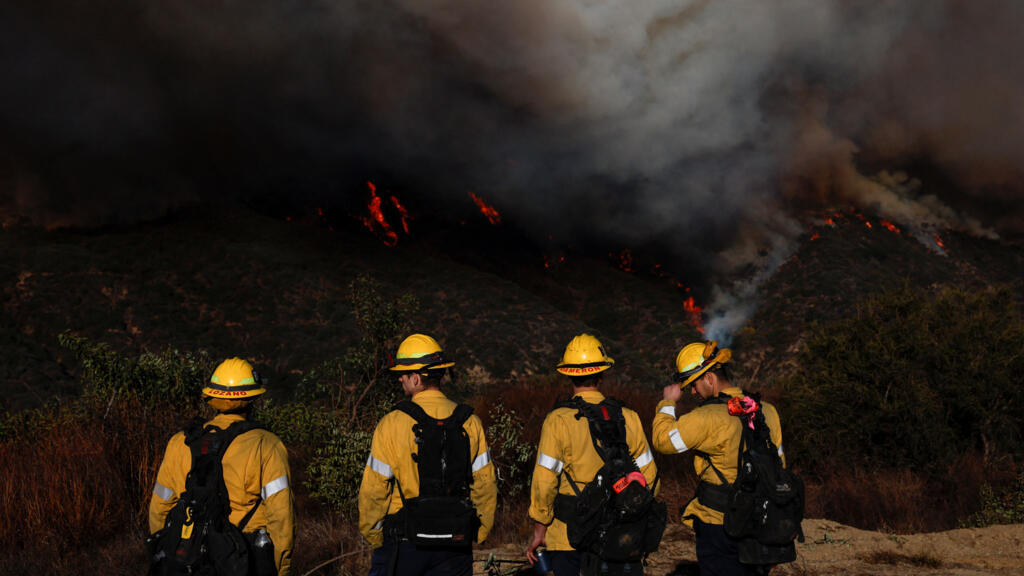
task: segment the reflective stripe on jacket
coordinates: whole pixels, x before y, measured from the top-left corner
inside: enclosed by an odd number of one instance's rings
[[[255,429],[239,435],[228,447],[222,459],[223,473],[231,508],[230,521],[237,525],[255,504],[258,495],[264,498],[243,530],[248,533],[264,527],[273,541],[279,576],[286,576],[289,568],[294,538],[294,503],[286,448],[277,436],[267,430]],[[191,468],[191,452],[185,441],[184,432],[178,432],[169,441],[158,473],[149,508],[149,527],[152,534],[163,527],[167,515],[185,489],[185,479]],[[207,423],[223,429],[245,417],[238,414],[219,414]]]
[[[419,469],[412,455],[418,451],[412,427],[416,422],[410,415],[395,409],[385,415],[378,424],[373,435],[370,454],[364,470],[359,493],[359,530],[374,549],[383,545],[383,521],[385,516],[396,513],[402,509],[401,497],[393,487],[393,481],[398,481],[406,500],[419,496]],[[477,542],[483,542],[492,528],[497,497],[496,477],[480,419],[474,414],[462,425],[469,437],[472,475],[471,499],[481,522]],[[414,395],[411,400],[433,418],[444,419],[453,413],[457,404],[446,397],[440,390],[428,389]]]
[[[735,416],[729,415],[726,404],[706,404],[676,418],[674,402],[664,400],[658,404],[652,427],[652,442],[656,451],[665,454],[675,454],[695,450],[708,455],[714,465],[730,483],[736,479],[738,454],[741,438],[741,420]],[[692,515],[709,524],[723,524],[723,514],[701,504],[694,497],[683,511],[683,522],[692,527]],[[770,403],[762,402],[762,408],[772,441],[776,444],[783,459],[781,426],[776,409]],[[706,459],[694,454],[694,466],[700,480],[719,486],[721,481]],[[724,394],[735,397],[745,395],[739,387],[730,387],[723,390]]]
[[[554,551],[573,549],[568,540],[565,523],[554,517],[554,501],[557,494],[575,495],[567,480],[559,474],[565,469],[581,489],[592,480],[604,463],[593,446],[588,423],[585,418],[576,419],[576,410],[572,408],[557,408],[548,414],[543,424],[531,486],[531,503],[528,515],[535,521],[549,526],[546,536],[547,549]],[[624,407],[622,411],[625,419],[627,441],[631,454],[647,480],[648,486],[653,485],[657,474],[657,468],[647,442],[639,416],[632,410]],[[598,404],[606,398],[599,391],[583,391],[576,395],[588,403]]]

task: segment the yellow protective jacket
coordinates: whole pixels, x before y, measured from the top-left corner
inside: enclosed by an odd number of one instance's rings
[[[273,542],[279,576],[287,576],[292,552],[295,518],[287,451],[277,436],[267,430],[255,429],[239,435],[227,448],[222,459],[223,476],[231,507],[230,521],[237,525],[255,504],[258,496],[264,498],[243,530],[248,533],[264,527]],[[185,489],[185,479],[191,468],[191,452],[185,441],[184,432],[178,432],[168,442],[163,460],[159,469],[149,508],[149,529],[152,534],[164,527],[166,517]],[[245,417],[238,414],[219,414],[207,423],[223,429]]]
[[[414,418],[399,410],[394,410],[385,415],[378,424],[373,434],[370,454],[364,470],[359,493],[359,530],[374,549],[383,545],[383,523],[385,516],[400,512],[403,501],[393,485],[397,481],[405,498],[410,499],[419,496],[419,469],[412,456],[419,451],[412,428],[416,422]],[[469,437],[472,475],[471,499],[481,522],[477,538],[478,543],[485,541],[493,525],[497,496],[496,477],[480,419],[474,413],[463,425]],[[415,394],[411,400],[422,408],[431,417],[441,419],[449,417],[458,405],[437,389],[428,389]]]
[[[740,419],[729,414],[726,404],[704,404],[676,419],[675,404],[667,399],[658,404],[652,427],[652,440],[655,450],[664,454],[674,454],[693,450],[707,455],[729,483],[735,481],[737,474],[737,462],[741,439],[742,423]],[[702,504],[694,497],[683,511],[683,522],[692,527],[692,518],[695,517],[708,524],[723,524],[723,514]],[[777,447],[785,464],[779,415],[773,405],[762,401],[762,408],[772,441]],[[703,457],[695,454],[694,465],[699,480],[720,486],[721,480]],[[735,397],[745,395],[739,387],[730,387],[723,390],[724,394]]]
[[[575,482],[580,490],[594,478],[604,463],[593,445],[587,420],[583,418],[576,419],[577,410],[570,408],[556,408],[547,415],[543,424],[538,449],[537,460],[532,477],[529,515],[534,521],[549,526],[545,537],[548,550],[557,551],[573,550],[568,540],[566,523],[554,517],[554,501],[557,494],[575,495],[567,479],[563,479],[563,469]],[[639,416],[631,409],[623,408],[628,446],[631,454],[645,477],[649,486],[656,486],[657,467],[650,451]],[[576,395],[587,403],[598,404],[606,398],[599,391],[583,391]]]

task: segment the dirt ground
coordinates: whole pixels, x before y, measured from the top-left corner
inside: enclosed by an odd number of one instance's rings
[[[945,532],[902,535],[860,530],[828,520],[810,519],[804,521],[805,542],[797,544],[797,562],[776,567],[771,574],[775,576],[826,576],[837,575],[862,576],[889,575],[912,576],[970,576],[991,575],[1024,576],[1024,524],[953,530]],[[649,576],[665,576],[671,573],[680,576],[698,575],[693,532],[684,526],[673,524],[668,527],[660,550],[651,556],[645,573]],[[512,545],[498,549],[477,551],[477,558],[484,561],[491,552],[497,558],[522,559],[522,551]],[[480,563],[475,571],[480,574]]]

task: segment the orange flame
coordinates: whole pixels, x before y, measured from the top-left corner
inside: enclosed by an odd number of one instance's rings
[[[937,234],[934,236],[934,240],[937,246],[944,249],[946,248],[945,244],[941,237]]]
[[[467,192],[469,196],[477,206],[482,214],[485,216],[491,225],[497,225],[501,223],[500,213],[492,206],[488,204],[479,196],[471,192]]]
[[[630,249],[623,249],[621,253],[617,256],[613,253],[608,254],[613,260],[617,260],[617,266],[622,270],[626,272],[633,272],[633,258]]]
[[[702,308],[696,304],[695,300],[692,296],[683,301],[683,306],[689,322],[700,334],[704,334],[705,330],[702,323]]]
[[[815,233],[810,237],[809,241],[814,241],[820,238],[820,234],[816,233]]]
[[[865,223],[866,227],[870,229],[874,227],[872,225],[869,221],[865,221]]]
[[[408,221],[412,219],[407,210],[399,201],[396,196],[392,195],[390,199],[393,205],[398,212],[400,217],[402,227],[406,235],[410,234],[410,231]]]
[[[880,223],[883,226],[888,229],[888,230],[897,234],[901,234],[900,228],[888,221],[883,219]]]
[[[826,217],[825,220],[826,224],[828,224],[830,226],[835,226],[835,220],[831,217]]]
[[[379,235],[384,243],[389,246],[395,246],[398,241],[398,237],[386,219],[381,208],[382,201],[376,192],[376,187],[373,183],[368,181],[367,184],[371,192],[371,197],[367,205],[370,214],[362,219],[363,223],[373,233],[376,227],[380,229]]]

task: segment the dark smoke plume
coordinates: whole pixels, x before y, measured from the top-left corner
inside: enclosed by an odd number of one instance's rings
[[[332,1],[322,0],[176,1],[109,0],[89,3],[13,0],[0,7],[0,208],[48,225],[109,223],[154,217],[180,206],[213,198],[306,200],[364,195],[367,177],[380,177],[443,202],[465,202],[467,189],[483,190],[515,220],[538,235],[599,238],[624,245],[655,241],[669,246],[694,284],[709,286],[709,277],[755,264],[754,283],[717,291],[724,335],[741,320],[758,282],[789,254],[809,215],[845,205],[869,209],[906,226],[955,227],[988,236],[1021,237],[1024,152],[1024,76],[1017,61],[1024,48],[1024,4],[1012,1],[691,0],[622,3],[596,0],[525,0],[503,4],[448,0]]]

